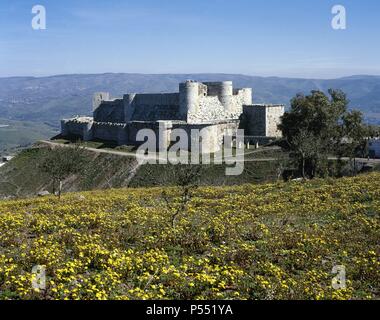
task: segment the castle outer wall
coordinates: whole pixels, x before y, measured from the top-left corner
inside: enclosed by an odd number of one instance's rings
[[[149,94],[138,94],[132,93],[124,95],[122,99],[110,99],[109,93],[101,92],[94,94],[93,101],[93,117],[78,117],[61,121],[62,132],[63,136],[73,135],[84,140],[92,140],[96,139],[116,142],[120,144],[138,145],[142,143],[137,140],[137,133],[142,129],[150,129],[155,132],[161,147],[167,147],[171,144],[170,140],[175,140],[171,133],[175,129],[183,129],[189,136],[192,129],[202,130],[202,139],[208,147],[204,148],[203,152],[217,152],[223,143],[223,132],[228,129],[229,134],[234,135],[239,127],[241,119],[244,118],[244,128],[247,135],[279,137],[281,133],[277,130],[277,126],[284,111],[284,107],[280,105],[252,105],[252,88],[234,89],[231,81],[217,82],[203,82],[187,81],[180,84],[178,93]],[[164,133],[158,129],[165,127]],[[187,144],[191,146],[191,140]]]

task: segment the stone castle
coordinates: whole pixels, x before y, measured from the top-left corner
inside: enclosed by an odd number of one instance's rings
[[[141,144],[136,137],[140,129],[151,129],[155,131],[160,141],[160,147],[168,148],[172,140],[171,133],[173,129],[184,129],[189,136],[192,129],[198,129],[202,134],[202,139],[208,147],[203,152],[216,152],[223,143],[223,137],[226,132],[233,136],[239,128],[245,130],[245,141],[263,141],[280,137],[281,133],[277,127],[284,112],[284,105],[252,104],[252,88],[233,89],[232,81],[216,82],[198,82],[190,80],[179,84],[179,92],[175,93],[149,94],[125,94],[123,98],[111,99],[108,92],[95,93],[93,99],[93,117],[78,117],[61,120],[61,135],[77,137],[86,141],[91,140],[97,140],[114,141],[121,145],[137,145]]]

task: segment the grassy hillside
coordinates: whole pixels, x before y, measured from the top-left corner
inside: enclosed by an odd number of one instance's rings
[[[300,182],[224,187],[205,187],[198,189],[185,209],[177,217],[173,228],[172,219],[180,193],[174,188],[125,189],[67,194],[60,201],[55,197],[0,202],[0,299],[7,299],[275,299],[380,299],[380,269],[379,254],[380,232],[380,174],[336,180],[317,180],[305,183]],[[47,284],[46,290],[35,290],[31,288],[32,268],[36,265],[46,266]],[[346,289],[332,289],[332,267],[342,264],[346,269]],[[163,196],[163,190],[172,205],[170,210]]]
[[[128,187],[147,187],[161,185],[176,185],[177,181],[179,166],[167,165],[145,165],[138,167],[135,158],[131,157],[108,154],[101,154],[94,152],[86,151],[87,163],[79,175],[71,176],[63,182],[63,192]],[[52,185],[50,179],[38,168],[45,158],[47,147],[37,143],[34,148],[23,150],[10,162],[0,168],[0,199],[6,197],[17,197],[34,196],[39,192],[45,190],[52,192]],[[260,183],[277,180],[277,162],[266,162],[248,162],[244,164],[244,171],[242,175],[236,176],[225,176],[225,165],[201,165],[200,172],[199,185],[228,185],[248,183]],[[267,157],[274,156],[279,152],[270,150],[259,154],[255,154],[255,157]],[[102,144],[97,145],[94,141],[88,145],[94,148],[100,148]],[[117,148],[118,151],[124,148]]]
[[[50,178],[40,170],[40,164],[44,161],[48,147],[37,144],[32,148],[21,151],[14,159],[0,168],[0,197],[18,197],[35,196],[38,192],[46,190],[52,193],[52,183]],[[64,181],[63,188],[63,192],[73,191],[124,187],[128,185],[131,174],[136,165],[135,159],[128,157],[121,157],[105,154],[99,154],[91,152],[84,152],[88,163],[84,166],[80,175],[70,176]]]

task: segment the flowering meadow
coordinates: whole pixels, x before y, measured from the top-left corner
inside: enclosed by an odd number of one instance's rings
[[[204,187],[197,189],[187,206],[176,218],[176,224],[172,225],[173,208],[167,206],[162,191],[175,204],[180,196],[178,188],[124,189],[66,194],[60,200],[54,197],[1,201],[0,206],[0,299],[380,299],[380,173],[373,173],[352,178],[269,184],[225,187]],[[336,289],[331,285],[335,274],[331,271],[336,265],[345,267],[346,286]],[[31,286],[37,275],[32,271],[35,265],[45,266],[46,274],[46,287],[41,289]]]

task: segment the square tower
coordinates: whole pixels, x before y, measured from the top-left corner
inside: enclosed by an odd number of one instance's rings
[[[281,131],[278,128],[278,126],[281,122],[281,118],[285,111],[285,106],[283,105],[257,104],[253,105],[248,105],[243,107],[244,121],[245,119],[244,128],[246,131],[246,135],[254,136],[271,137],[281,137],[282,135]]]

